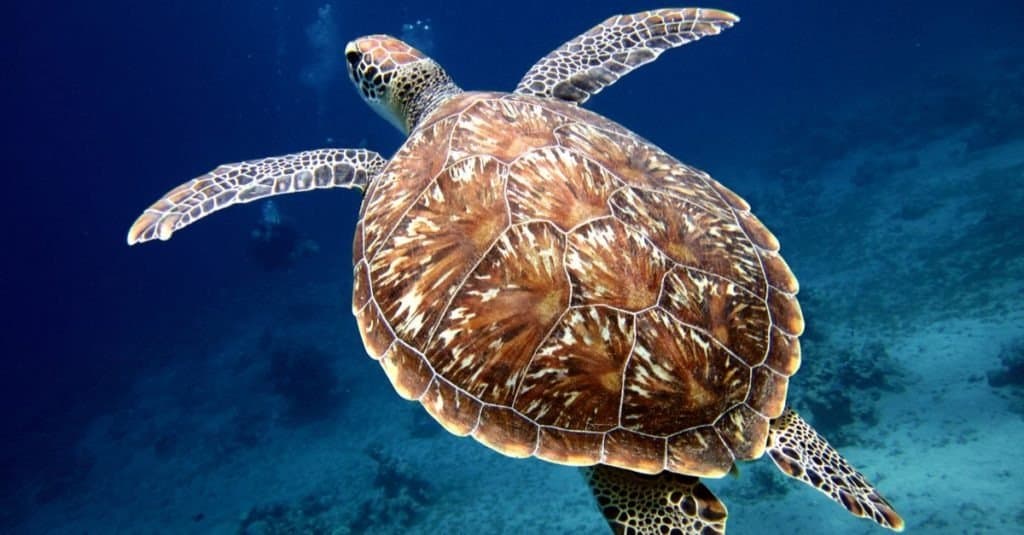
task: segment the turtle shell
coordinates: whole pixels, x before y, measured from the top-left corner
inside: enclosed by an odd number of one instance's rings
[[[750,212],[746,202],[701,171],[685,165],[607,118],[557,100],[497,93],[464,93],[439,107],[416,128],[366,194],[354,246],[355,277],[353,306],[368,353],[380,362],[400,396],[419,401],[451,433],[471,436],[504,454],[572,465],[606,464],[651,474],[667,470],[698,476],[722,476],[737,459],[759,458],[765,449],[770,419],[782,414],[789,378],[800,365],[798,338],[803,329],[796,280],[778,252],[778,241]]]

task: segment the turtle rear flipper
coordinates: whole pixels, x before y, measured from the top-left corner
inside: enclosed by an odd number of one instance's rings
[[[895,511],[889,502],[820,435],[793,410],[787,409],[780,417],[772,421],[769,432],[767,451],[780,470],[787,475],[802,481],[824,493],[856,516],[870,518],[880,525],[895,531],[903,531],[904,521]]]
[[[331,148],[305,151],[287,155],[222,165],[207,173],[174,188],[144,211],[131,226],[127,238],[128,245],[157,239],[168,240],[173,233],[212,213],[236,204],[250,202],[270,196],[322,188],[353,188],[364,190],[370,179],[382,170],[388,161],[377,153],[364,149],[335,149]]]
[[[646,535],[658,535],[666,533],[681,533],[685,535],[695,535],[724,534],[727,515],[726,507],[698,478],[665,471],[656,475],[646,475],[604,465],[583,469],[589,485],[609,525],[615,534]]]

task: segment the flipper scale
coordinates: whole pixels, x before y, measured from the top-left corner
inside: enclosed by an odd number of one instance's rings
[[[787,475],[804,482],[825,494],[856,516],[868,518],[882,526],[897,531],[903,531],[904,522],[888,501],[820,435],[792,409],[788,409],[770,425],[767,451],[779,469]]]
[[[168,240],[173,233],[214,212],[236,204],[245,203],[271,196],[315,189],[339,187],[365,189],[369,180],[383,169],[387,162],[379,153],[363,149],[318,149],[286,155],[221,165],[212,171],[178,186],[167,193],[143,212],[132,225],[128,233],[127,242],[131,245],[156,239]]]
[[[711,35],[716,35],[740,21],[736,15],[721,10],[695,8],[653,10],[634,14],[613,16],[553,51],[535,64],[526,74],[515,89],[516,93],[563,100],[581,104],[632,70],[655,60],[662,52]]]
[[[724,535],[727,516],[727,508],[698,478],[665,471],[655,475],[646,475],[605,465],[597,465],[583,469],[586,479],[612,531],[617,535],[660,535],[668,533],[684,535]]]

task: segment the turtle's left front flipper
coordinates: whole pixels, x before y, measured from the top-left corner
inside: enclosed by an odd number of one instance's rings
[[[525,75],[515,89],[515,93],[558,99],[580,104],[634,69],[655,60],[662,52],[711,35],[716,35],[740,21],[736,15],[720,10],[696,8],[654,10],[627,15],[613,16],[553,51],[536,63]]]
[[[660,535],[667,533],[679,533],[685,535],[724,535],[727,516],[727,507],[696,477],[686,476],[665,471],[655,475],[647,475],[605,465],[584,468],[585,477],[609,526],[615,534]]]
[[[806,483],[827,495],[856,516],[870,518],[880,525],[895,531],[903,531],[904,521],[895,511],[889,502],[820,435],[793,410],[787,409],[782,415],[771,423],[767,450],[774,462],[783,473]]]
[[[167,240],[175,232],[214,212],[235,204],[251,202],[265,197],[315,189],[339,187],[365,189],[370,179],[383,169],[388,161],[375,152],[363,149],[318,149],[288,155],[221,165],[212,171],[174,188],[147,209],[133,224],[128,232],[127,243],[131,245],[156,239]]]

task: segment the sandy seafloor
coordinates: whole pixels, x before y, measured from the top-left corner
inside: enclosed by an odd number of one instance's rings
[[[330,277],[309,275],[325,268],[314,259],[287,272],[272,273],[211,294],[175,325],[182,330],[159,339],[161,355],[200,351],[202,359],[164,359],[136,383],[131,400],[96,421],[76,449],[92,463],[86,476],[57,498],[35,506],[14,529],[19,533],[553,533],[605,533],[605,526],[577,469],[505,458],[468,439],[445,434],[418,405],[396,397],[378,364],[364,356],[348,307],[347,266],[330,266]],[[764,179],[754,170],[707,169],[745,196],[783,240],[783,252],[799,277],[808,330],[804,337],[804,367],[791,384],[791,400],[874,482],[904,516],[909,533],[1024,533],[1024,467],[1018,457],[1024,434],[1020,386],[993,387],[989,376],[1002,368],[1001,358],[1024,350],[1024,259],[1021,255],[1024,164],[1024,139],[1006,138],[971,149],[972,130],[967,126],[899,147],[865,144],[819,166],[814,187]],[[780,475],[767,459],[743,466],[739,477],[709,483],[730,509],[729,533],[853,534],[884,533],[871,523],[853,517],[818,493]],[[337,394],[296,415],[282,391],[270,378],[269,347],[314,345],[335,359],[327,368],[338,380]]]

